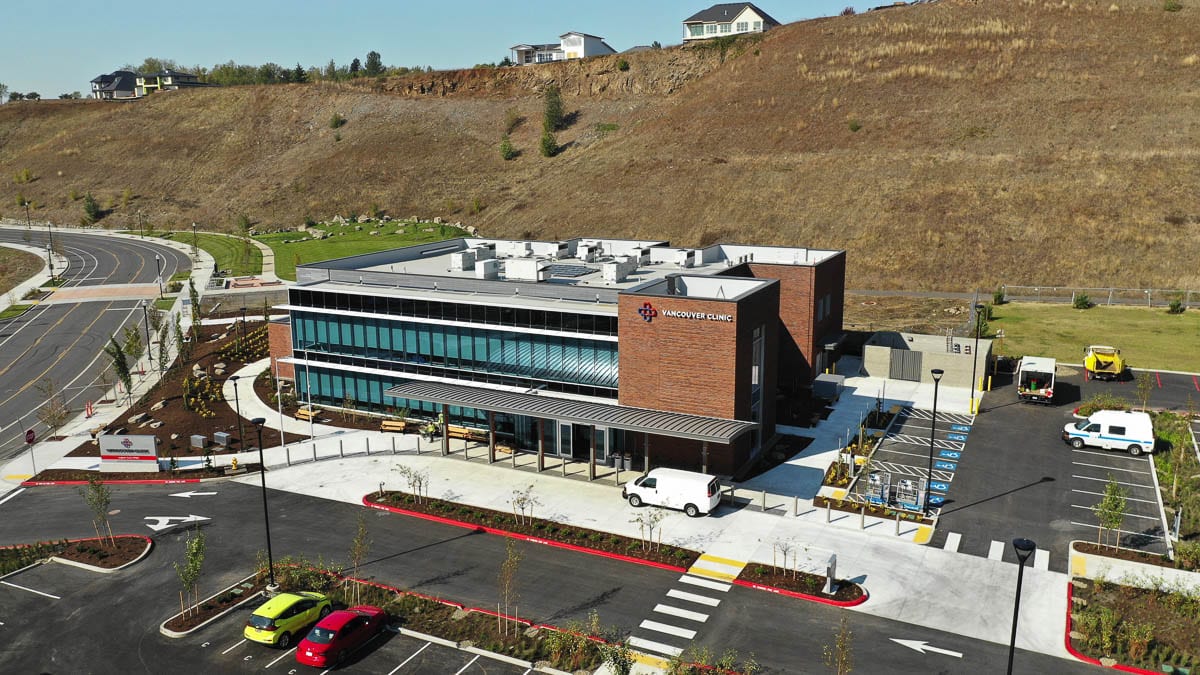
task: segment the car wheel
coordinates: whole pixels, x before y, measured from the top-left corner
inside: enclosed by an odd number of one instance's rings
[[[1129,446],[1128,450],[1130,455],[1135,456],[1139,456],[1142,454],[1143,450],[1141,446],[1136,444],[1134,444]]]
[[[690,517],[696,517],[700,514],[697,506],[693,504],[687,504],[684,509],[685,514]]]
[[[291,641],[291,635],[287,632],[283,632],[279,637],[276,644],[280,649],[286,649],[290,645]]]
[[[319,614],[319,618],[323,619],[329,614],[331,610],[330,606],[326,605],[321,608]]]
[[[630,505],[636,508],[642,506],[642,500],[638,495],[634,494],[628,497],[628,501]]]
[[[1073,438],[1071,441],[1071,445],[1076,449],[1081,449],[1084,447],[1084,443],[1082,439],[1078,438]]]

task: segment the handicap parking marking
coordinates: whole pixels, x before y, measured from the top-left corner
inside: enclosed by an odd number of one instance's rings
[[[953,441],[965,442],[967,439],[967,435],[958,433],[947,433],[947,439]]]
[[[934,481],[930,483],[930,490],[937,491],[943,493],[948,492],[949,484],[945,482]]]
[[[952,431],[961,432],[965,432],[969,433],[972,427],[968,425],[958,424],[953,424],[949,427]]]
[[[933,466],[938,469],[949,471],[953,471],[956,469],[957,463],[953,462],[943,461],[939,460],[939,461],[934,462]]]
[[[961,458],[962,453],[958,451],[946,450],[940,450],[937,456],[941,458],[948,459],[957,460]]]
[[[931,494],[928,501],[931,506],[942,506],[945,502],[945,496],[941,495]]]

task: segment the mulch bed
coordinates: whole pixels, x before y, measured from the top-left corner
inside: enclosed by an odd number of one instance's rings
[[[1159,672],[1164,664],[1195,669],[1200,665],[1200,600],[1179,595],[1092,580],[1079,579],[1072,595],[1087,604],[1077,602],[1072,611],[1072,647],[1082,653],[1097,659],[1109,657],[1121,663]],[[1138,625],[1143,628],[1143,640],[1136,639]]]
[[[817,508],[824,508],[828,506],[835,511],[859,515],[862,509],[861,505],[848,501],[831,499],[818,495],[813,498],[813,505]],[[866,508],[866,515],[894,520],[898,512],[894,509],[873,505]],[[918,516],[906,511],[900,511],[901,523],[914,523],[932,525],[932,520]]]
[[[164,624],[166,629],[178,632],[184,632],[192,629],[230,609],[250,596],[263,590],[267,584],[264,578],[251,581],[243,582],[213,598],[204,601],[197,607],[190,607],[187,616],[177,615],[173,617]]]
[[[826,580],[826,576],[800,571],[795,572],[766,565],[751,564],[746,566],[738,576],[740,580],[836,601],[845,602],[857,600],[864,595],[864,591],[858,584],[843,580],[838,580],[834,595],[829,595],[821,592]]]
[[[1105,557],[1171,568],[1177,568],[1175,561],[1170,560],[1166,555],[1122,548],[1115,549],[1110,546],[1103,546],[1086,542],[1077,542],[1074,546],[1076,551]]]
[[[57,557],[106,569],[114,569],[130,562],[142,555],[151,543],[141,537],[117,536],[111,542],[107,539],[82,541],[70,543]]]
[[[381,498],[376,491],[366,496],[368,502],[436,516],[472,524],[494,528],[547,540],[684,568],[690,567],[699,557],[699,552],[668,545],[646,547],[642,540],[535,518],[526,517],[522,523],[513,514],[426,497],[420,504],[412,494],[395,491],[385,491]]]
[[[174,480],[182,481],[196,479],[225,477],[227,474],[221,469],[208,470],[204,469],[181,471],[135,472],[112,472],[98,473],[94,471],[70,469],[49,469],[40,472],[29,480],[33,482],[68,481],[86,481],[91,477],[98,475],[102,481],[157,480],[169,481]],[[256,473],[260,465],[257,462],[253,464],[239,464],[239,469],[245,469],[247,473]]]

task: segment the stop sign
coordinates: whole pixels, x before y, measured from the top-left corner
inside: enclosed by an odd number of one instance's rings
[[[25,442],[28,444],[33,444],[36,438],[35,433],[33,429],[28,429],[25,433]]]

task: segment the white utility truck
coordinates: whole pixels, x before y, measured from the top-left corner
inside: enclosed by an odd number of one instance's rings
[[[631,506],[639,507],[645,504],[677,509],[682,509],[690,518],[710,513],[720,502],[720,484],[718,478],[706,474],[667,468],[655,468],[622,488],[622,497],[627,500]]]
[[[1025,356],[1020,360],[1016,374],[1017,390],[1020,401],[1052,404],[1054,395],[1056,360],[1052,358]]]
[[[1065,425],[1061,435],[1062,440],[1077,449],[1089,446],[1111,449],[1127,450],[1133,456],[1153,452],[1155,441],[1151,417],[1145,412],[1133,412],[1109,410],[1100,410],[1083,420]]]

